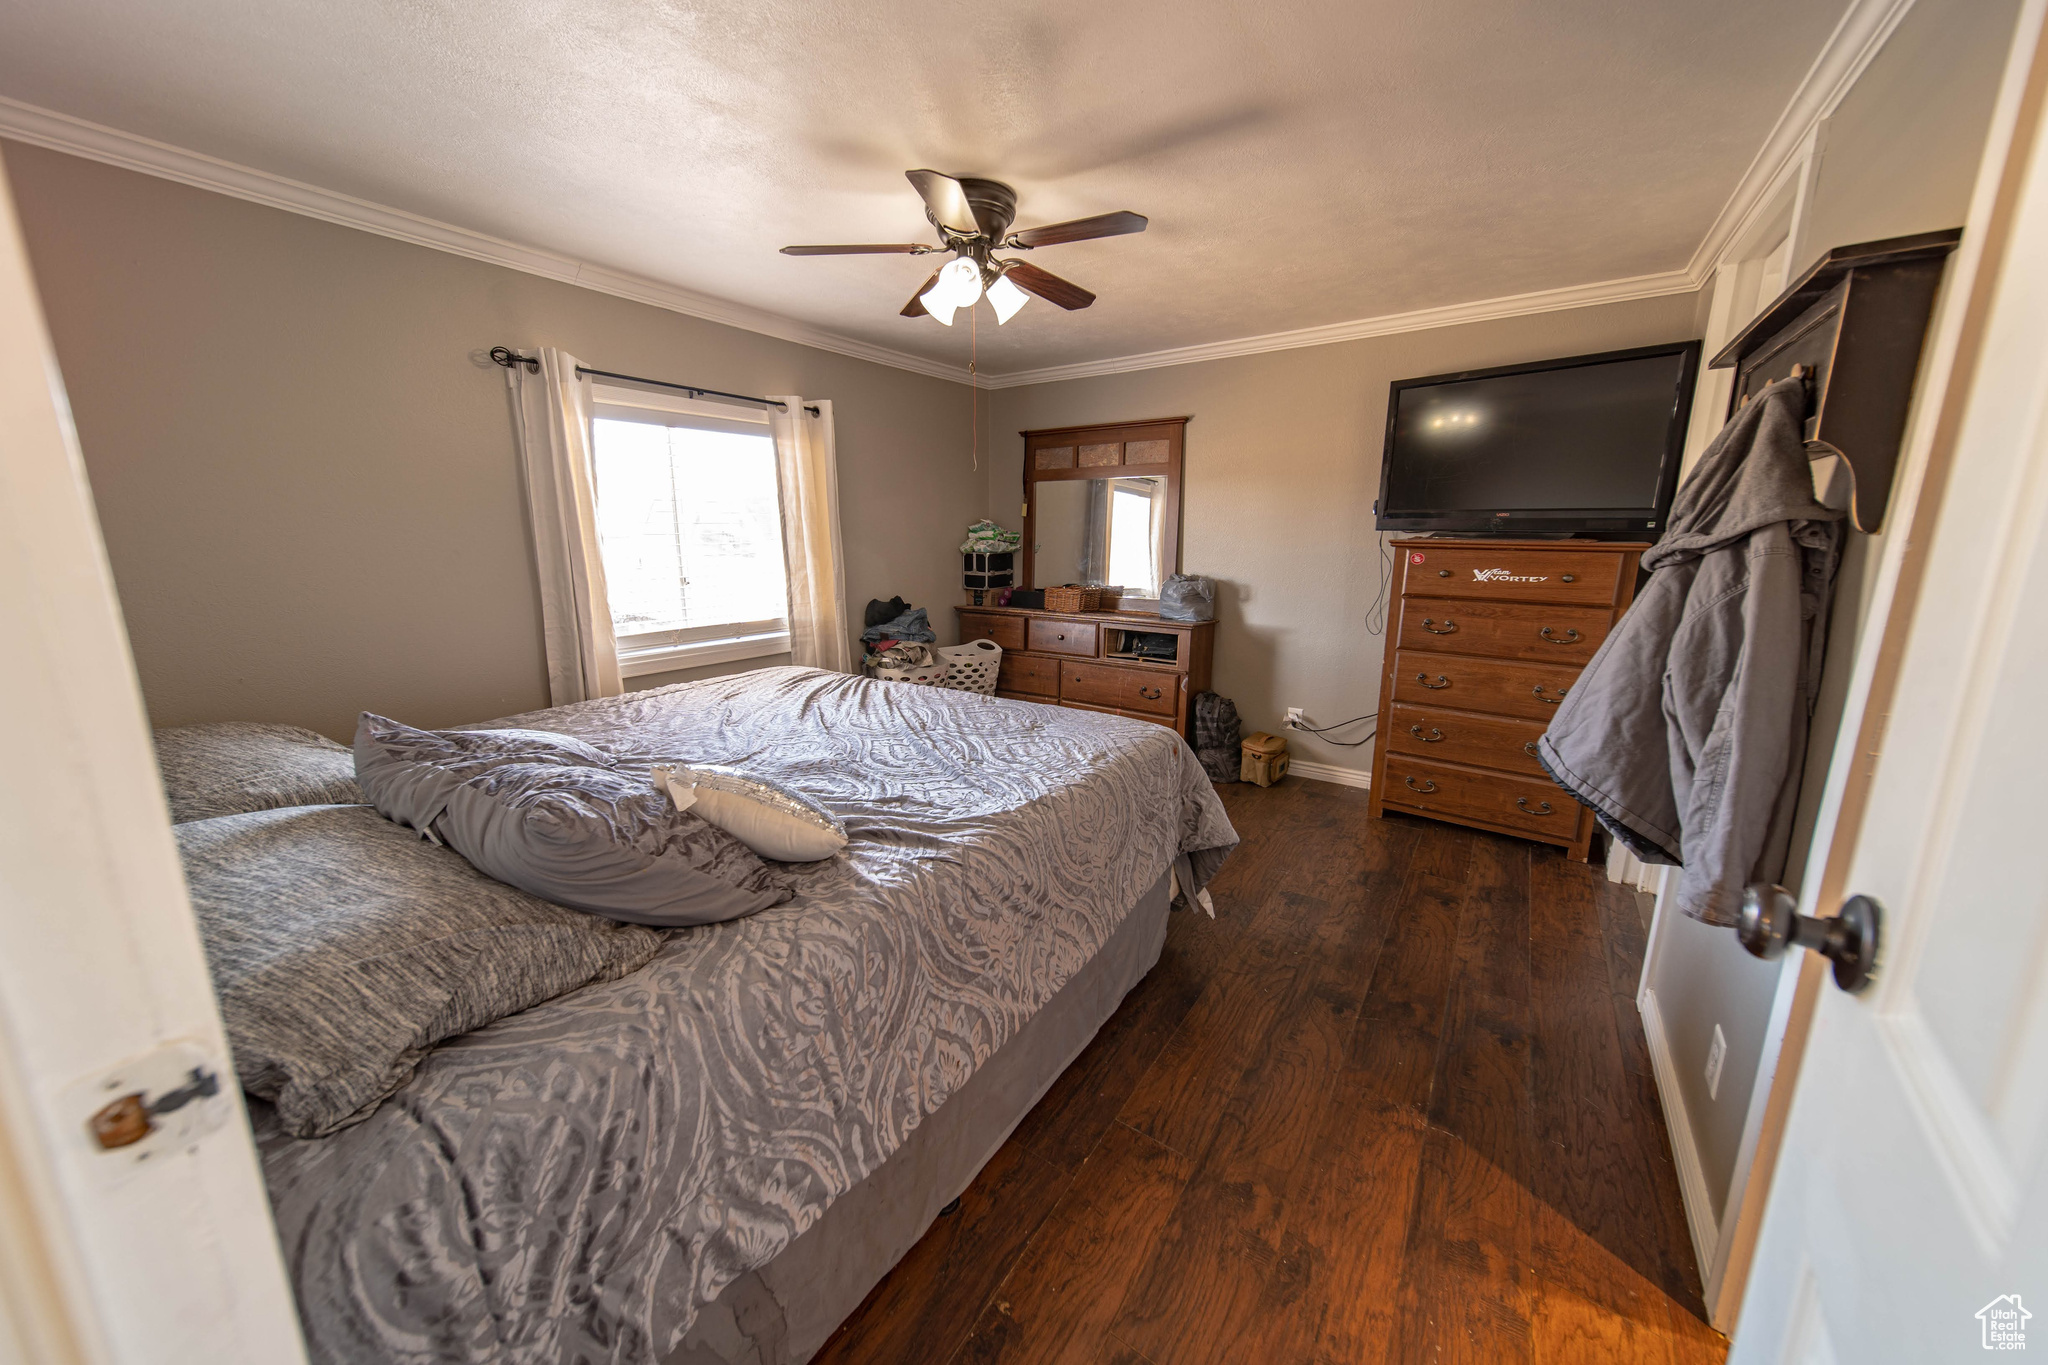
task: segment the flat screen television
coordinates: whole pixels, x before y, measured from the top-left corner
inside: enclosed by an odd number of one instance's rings
[[[1674,497],[1700,354],[1699,341],[1685,342],[1398,381],[1391,384],[1377,519],[1378,529],[1500,535],[1565,535],[1658,538]]]

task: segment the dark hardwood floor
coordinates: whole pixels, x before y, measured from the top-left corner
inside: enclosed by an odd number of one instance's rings
[[[1403,817],[1369,821],[1364,792],[1291,778],[1274,788],[1221,788],[1243,842],[1213,887],[1217,918],[1175,915],[1162,959],[967,1190],[821,1351],[821,1362],[1072,1362],[1173,1365],[1213,1362],[1721,1362],[1727,1343],[1709,1328],[1634,1000],[1644,936],[1632,894],[1546,847]]]

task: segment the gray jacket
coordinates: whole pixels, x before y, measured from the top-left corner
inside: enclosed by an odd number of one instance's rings
[[[1686,914],[1712,924],[1734,924],[1746,881],[1778,881],[1785,865],[1838,550],[1841,514],[1815,501],[1801,433],[1804,404],[1798,380],[1771,384],[1726,425],[1679,491],[1665,537],[1643,556],[1651,580],[1573,686],[1539,744],[1540,759],[1558,784],[1593,809],[1602,824],[1646,862],[1681,864],[1676,903]]]

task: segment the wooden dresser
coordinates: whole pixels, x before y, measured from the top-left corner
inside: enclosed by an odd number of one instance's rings
[[[1215,622],[1173,623],[1150,613],[1122,612],[1065,613],[1004,607],[957,607],[961,641],[990,638],[1003,648],[997,696],[1123,715],[1167,725],[1192,741],[1192,697],[1209,688]]]
[[[1587,857],[1594,825],[1592,814],[1551,781],[1536,758],[1536,744],[1557,705],[1633,598],[1643,544],[1572,540],[1400,539],[1389,542],[1399,558],[1398,597],[1390,612],[1370,799],[1373,817],[1393,809],[1564,846],[1580,861]]]

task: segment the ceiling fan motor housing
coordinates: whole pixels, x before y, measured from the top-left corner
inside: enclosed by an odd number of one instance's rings
[[[997,181],[962,177],[959,182],[983,236],[991,248],[1000,245],[1015,218],[1017,194],[1009,185]]]

